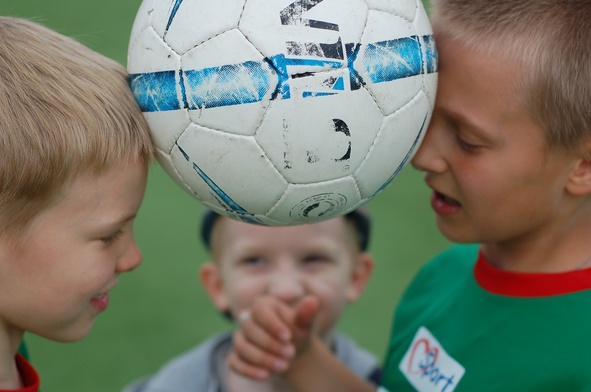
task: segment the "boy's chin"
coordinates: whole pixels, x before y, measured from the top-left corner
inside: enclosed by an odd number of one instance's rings
[[[443,236],[448,240],[455,243],[464,243],[464,244],[481,242],[479,238],[475,235],[473,231],[465,229],[457,224],[453,224],[444,218],[437,216],[436,222],[438,229]]]
[[[71,343],[76,342],[82,340],[88,336],[92,329],[94,324],[94,318],[92,321],[88,321],[84,323],[76,324],[69,327],[60,327],[53,331],[49,331],[42,333],[34,331],[30,331],[36,334],[47,339],[63,343]]]

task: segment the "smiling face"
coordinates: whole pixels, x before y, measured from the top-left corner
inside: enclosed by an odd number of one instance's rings
[[[321,336],[328,339],[331,330],[348,302],[357,300],[370,274],[373,264],[369,254],[359,252],[354,231],[350,224],[342,217],[319,223],[298,226],[280,227],[258,226],[220,217],[215,224],[212,234],[212,255],[215,261],[203,265],[201,272],[202,282],[219,310],[231,312],[234,317],[250,307],[258,295],[273,295],[289,305],[296,305],[304,295],[314,295],[320,303],[318,326]]]
[[[132,163],[115,166],[101,176],[87,175],[79,178],[69,185],[60,199],[36,218],[28,229],[22,247],[16,249],[0,240],[0,285],[2,292],[0,299],[0,324],[5,332],[19,341],[23,331],[29,331],[47,338],[60,341],[73,341],[82,338],[90,331],[95,317],[107,307],[109,300],[108,291],[115,287],[119,274],[131,270],[140,264],[142,257],[133,236],[133,222],[141,203],[146,186],[147,168],[145,163]]]
[[[515,87],[520,70],[510,59],[503,59],[475,51],[440,34],[436,36],[440,58],[439,82],[433,118],[423,143],[413,159],[413,166],[425,172],[425,180],[433,190],[432,205],[437,217],[437,226],[450,241],[492,243],[510,245],[543,238],[552,238],[552,233],[573,214],[576,202],[567,189],[570,176],[580,162],[574,155],[545,145],[544,130],[531,118],[520,103]]]

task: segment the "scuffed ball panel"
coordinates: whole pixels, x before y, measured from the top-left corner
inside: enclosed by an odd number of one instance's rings
[[[274,220],[263,214],[246,213],[238,212],[234,210],[225,208],[219,205],[218,203],[212,204],[211,203],[202,201],[202,203],[208,208],[221,215],[229,217],[233,219],[249,223],[268,226],[284,226],[289,225],[284,222]]]
[[[238,29],[233,29],[223,33],[200,45],[191,49],[183,57],[183,69],[188,70],[217,68],[229,65],[242,63],[250,61],[257,62],[263,62],[264,56],[246,38]]]
[[[228,30],[237,27],[245,0],[185,0],[181,1],[175,0],[165,1],[161,0],[157,3],[152,16],[152,24],[158,33],[173,50],[180,54],[184,54],[192,48]]]
[[[371,198],[384,189],[411,159],[423,138],[430,118],[429,107],[429,102],[422,90],[415,98],[404,107],[386,118],[373,146],[365,160],[355,174],[362,198]]]
[[[393,41],[402,38],[415,36],[417,32],[413,23],[396,14],[374,10],[373,9],[369,11],[365,30],[362,38],[360,42],[365,45],[387,41]]]
[[[133,61],[133,56],[129,56],[131,54],[130,50],[136,45],[136,41],[140,38],[143,33],[143,31],[151,25],[151,15],[154,8],[155,4],[158,0],[144,0],[141,4],[136,15],[132,28],[130,36],[130,40],[128,50],[128,61],[130,57],[131,57]]]
[[[437,86],[438,74],[438,56],[435,41],[432,34],[432,29],[427,15],[423,7],[417,10],[417,17],[414,23],[416,29],[421,40],[425,62],[424,66],[425,74],[423,78],[423,90],[429,99],[430,105],[430,109],[434,107]]]
[[[364,89],[355,92],[341,93],[314,99],[295,97],[289,101],[276,101],[270,107],[256,136],[256,140],[288,182],[294,184],[307,184],[331,180],[352,174],[364,159],[373,142],[382,122],[382,116],[371,96]],[[341,72],[325,72],[318,76],[335,79],[341,78]],[[311,77],[300,80],[311,80],[311,91],[316,90],[318,83]]]
[[[177,172],[172,161],[170,154],[156,148],[155,152],[155,156],[159,163],[168,175],[185,191],[191,195],[195,198],[199,199],[192,189],[188,186],[184,180]]]
[[[144,29],[138,39],[134,40],[134,44],[129,49],[128,69],[129,73],[133,74],[149,72],[167,71],[180,69],[181,60],[181,56],[173,51],[151,27]]]
[[[254,46],[237,29],[226,32],[196,47],[182,57],[183,83],[187,104],[191,111],[191,118],[196,123],[210,128],[243,135],[254,135],[268,104],[278,85],[278,76],[272,67]]]
[[[177,140],[187,127],[191,124],[191,120],[186,109],[182,109],[180,110],[162,112],[144,112],[144,117],[151,129],[167,129],[169,132],[153,133],[152,135],[152,139],[155,145],[169,155]]]
[[[422,0],[409,1],[405,0],[366,0],[368,5],[372,9],[390,13],[398,16],[403,18],[412,23],[414,21],[417,11],[417,9],[423,7],[417,3]]]
[[[361,47],[358,55],[354,62],[355,68],[365,82],[365,86],[374,96],[377,103],[385,116],[391,114],[403,106],[416,95],[423,86],[423,62],[421,46],[413,25],[401,17],[388,13],[377,11],[370,11],[367,28],[363,37]]]
[[[198,194],[200,199],[211,204],[218,204],[224,208],[255,214],[263,214],[277,202],[287,187],[287,183],[267,159],[264,153],[256,143],[252,137],[238,136],[191,125],[179,139],[172,153],[172,161],[177,171],[191,189]]]
[[[129,48],[128,68],[131,88],[141,109],[152,131],[152,136],[156,145],[163,150],[170,151],[172,145],[178,136],[187,126],[190,120],[182,102],[183,96],[180,80],[181,57],[172,51],[155,32],[151,27],[147,27]]]
[[[325,60],[329,59],[344,60],[343,44],[359,41],[365,26],[365,16],[367,12],[367,3],[363,0],[312,1],[274,0],[248,0],[238,27],[252,43],[266,56],[271,58],[283,53],[286,57],[301,56]]]
[[[425,94],[429,102],[429,119],[432,115],[432,109],[434,106],[436,95],[436,89],[438,78],[438,73],[432,73],[427,75],[423,78],[423,86],[422,90]]]
[[[313,184],[290,184],[282,198],[277,204],[267,215],[269,217],[280,222],[289,222],[289,224],[301,224],[321,221],[330,219],[343,214],[359,206],[361,201],[361,197],[355,180],[350,176],[335,180]]]
[[[432,27],[429,20],[427,13],[423,6],[421,6],[416,8],[416,16],[413,22],[416,30],[419,35],[433,35]],[[416,0],[419,1],[421,0]]]

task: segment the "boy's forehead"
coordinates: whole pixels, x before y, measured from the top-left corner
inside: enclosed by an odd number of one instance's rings
[[[236,243],[265,246],[270,247],[276,244],[286,246],[292,243],[299,244],[303,242],[311,244],[314,243],[320,243],[330,238],[331,241],[346,241],[347,237],[342,234],[347,232],[350,227],[344,217],[339,217],[329,220],[321,222],[309,224],[286,226],[271,226],[257,225],[243,222],[226,217],[218,217],[212,224],[210,238],[210,245],[211,249],[227,247],[231,243]]]
[[[371,223],[369,215],[364,209],[357,209],[343,216],[339,216],[329,220],[317,223],[300,225],[301,227],[308,228],[313,230],[317,225],[332,225],[333,231],[340,226],[346,228],[355,237],[352,241],[357,242],[363,252],[367,249],[369,241]],[[212,239],[214,232],[218,232],[218,227],[228,225],[237,231],[241,230],[246,231],[256,230],[257,227],[262,228],[261,231],[265,231],[272,236],[275,230],[280,230],[285,231],[294,226],[278,226],[274,227],[268,226],[259,226],[254,224],[241,222],[218,214],[206,208],[203,214],[200,229],[200,235],[203,242],[207,248],[211,250],[212,246]],[[221,225],[218,223],[225,222]]]
[[[270,235],[274,233],[291,232],[301,231],[304,232],[308,231],[312,232],[321,230],[329,232],[334,231],[338,231],[340,226],[346,227],[346,219],[341,216],[328,220],[324,221],[299,225],[290,225],[274,226],[260,225],[244,222],[220,215],[213,223],[212,228],[212,234],[217,232],[228,233],[230,232],[239,235],[250,233],[258,233]]]
[[[452,118],[484,132],[491,132],[490,125],[497,119],[497,115],[509,116],[514,112],[524,113],[525,109],[520,98],[519,83],[521,76],[521,68],[517,62],[507,56],[483,51],[462,40],[452,39],[444,35],[438,42],[440,58],[438,101],[436,103],[437,110],[443,110]],[[497,106],[491,103],[497,101]],[[494,115],[494,119],[487,118]],[[482,97],[488,98],[483,101]]]

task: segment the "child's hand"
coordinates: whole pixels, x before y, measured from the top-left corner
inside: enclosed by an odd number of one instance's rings
[[[261,380],[266,379],[273,373],[281,373],[287,370],[292,362],[308,345],[312,331],[313,322],[318,310],[318,301],[312,297],[306,297],[293,308],[274,297],[266,296],[257,299],[250,310],[240,315],[240,328],[234,333],[233,342],[234,349],[229,358],[229,365],[236,371],[248,377]]]

